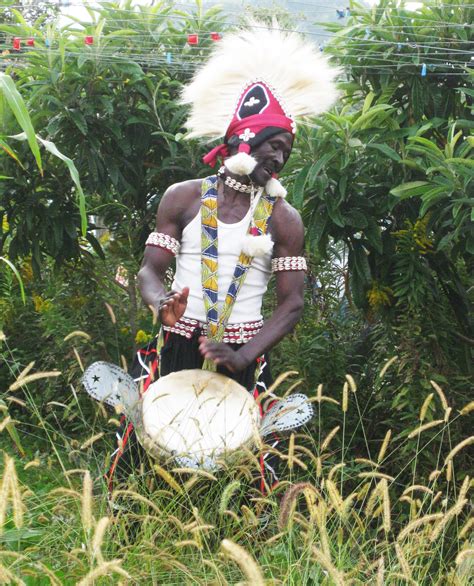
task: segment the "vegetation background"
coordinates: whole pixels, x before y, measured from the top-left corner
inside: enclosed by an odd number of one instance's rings
[[[200,161],[202,146],[184,139],[184,110],[176,101],[181,87],[212,48],[211,33],[225,34],[233,25],[219,8],[183,10],[168,1],[135,8],[131,1],[105,2],[90,10],[91,21],[59,24],[54,6],[44,1],[30,14],[16,2],[3,0],[0,27],[0,218],[0,423],[3,469],[0,485],[0,583],[39,583],[236,583],[244,577],[250,583],[369,583],[467,584],[472,570],[472,526],[467,495],[472,483],[472,332],[473,174],[472,4],[431,1],[415,12],[383,0],[371,10],[353,3],[343,23],[325,25],[334,35],[324,49],[341,67],[342,98],[332,112],[299,128],[297,143],[283,177],[291,201],[305,219],[309,265],[304,319],[273,353],[274,374],[297,370],[300,389],[312,396],[318,416],[304,434],[293,435],[278,454],[284,463],[283,481],[267,498],[252,488],[253,458],[216,476],[146,466],[134,472],[108,504],[102,474],[113,447],[116,416],[91,403],[79,387],[82,368],[97,359],[130,364],[134,349],[156,334],[150,314],[140,303],[134,280],[161,195],[170,183],[209,173]],[[286,28],[296,28],[295,16],[279,12]],[[276,390],[283,395],[296,381],[293,376]],[[199,45],[187,44],[188,33],[199,33]]]

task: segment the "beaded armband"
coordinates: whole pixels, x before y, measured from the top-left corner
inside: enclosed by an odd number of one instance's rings
[[[180,244],[178,240],[166,234],[157,232],[152,232],[148,237],[146,242],[146,246],[152,246],[162,248],[168,251],[176,256],[178,253],[180,248]]]
[[[306,259],[300,255],[296,257],[280,257],[272,259],[271,264],[272,272],[285,271],[301,271],[299,270],[307,271],[307,266]]]

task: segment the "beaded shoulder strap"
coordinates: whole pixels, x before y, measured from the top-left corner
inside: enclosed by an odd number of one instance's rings
[[[216,341],[221,341],[238,294],[244,282],[253,258],[241,252],[235,268],[234,273],[225,298],[223,307],[220,316],[218,309],[218,234],[217,211],[217,177],[213,176],[203,180],[201,204],[201,269],[203,296],[206,314],[208,331],[208,337]],[[267,233],[268,221],[271,216],[276,199],[267,195],[262,195],[257,204],[253,217],[253,223],[258,235]],[[208,369],[215,369],[214,365],[206,361],[203,368]]]

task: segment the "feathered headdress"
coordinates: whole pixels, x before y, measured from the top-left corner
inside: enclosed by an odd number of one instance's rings
[[[272,27],[256,21],[250,21],[247,29],[238,31],[225,36],[216,46],[206,64],[197,71],[193,79],[182,91],[182,102],[192,105],[186,125],[189,130],[188,137],[216,139],[224,136],[224,143],[214,148],[202,160],[213,167],[219,157],[225,159],[224,164],[229,171],[238,175],[249,175],[258,163],[250,154],[254,147],[278,132],[296,132],[296,123],[299,118],[317,115],[329,109],[339,95],[334,82],[338,70],[329,64],[328,60],[315,46],[297,34],[281,30],[275,20]],[[266,186],[267,194],[284,196],[286,192],[276,179],[271,179]],[[238,146],[238,153],[229,158],[229,146]]]

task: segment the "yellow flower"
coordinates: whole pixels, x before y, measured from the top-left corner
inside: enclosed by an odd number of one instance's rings
[[[40,312],[38,313],[43,313],[51,309],[52,305],[52,301],[43,299],[40,295],[33,295],[32,297],[35,309],[35,311]]]
[[[135,343],[138,344],[144,344],[148,342],[152,339],[152,335],[147,333],[146,332],[142,330],[138,330],[135,337]]]
[[[378,283],[374,281],[371,288],[367,293],[368,302],[372,310],[377,311],[385,306],[390,306],[392,303],[391,299],[393,291],[388,287],[382,286]]]

